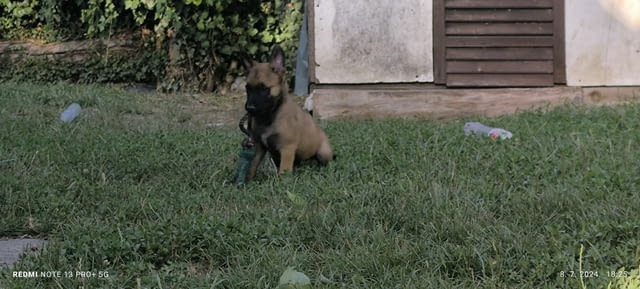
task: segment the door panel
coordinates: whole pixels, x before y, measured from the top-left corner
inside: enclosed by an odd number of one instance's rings
[[[467,87],[552,86],[557,83],[565,83],[564,60],[564,26],[563,12],[564,6],[561,0],[434,0],[434,48],[435,82],[452,87]]]

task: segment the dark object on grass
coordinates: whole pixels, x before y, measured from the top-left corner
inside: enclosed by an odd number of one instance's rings
[[[235,184],[244,184],[247,180],[247,175],[252,161],[255,155],[255,152],[252,147],[245,147],[244,145],[246,138],[243,142],[243,146],[238,156],[238,165],[235,176],[234,181]]]

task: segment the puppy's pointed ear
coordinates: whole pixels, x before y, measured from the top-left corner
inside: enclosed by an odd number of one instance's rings
[[[285,65],[285,61],[284,52],[280,46],[279,45],[275,45],[272,50],[271,55],[271,59],[270,64],[272,68],[275,72],[284,73],[286,70]]]
[[[245,69],[245,72],[247,72],[255,65],[255,61],[245,52],[240,55],[240,59]]]

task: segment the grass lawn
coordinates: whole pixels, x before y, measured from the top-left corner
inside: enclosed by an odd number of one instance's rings
[[[490,119],[472,119],[514,132],[513,140],[502,141],[464,136],[462,129],[465,120],[443,123],[424,120],[323,121],[339,160],[322,169],[310,164],[280,179],[265,165],[256,181],[241,188],[222,184],[233,176],[242,135],[235,125],[205,125],[215,119],[215,113],[199,118],[183,106],[179,97],[152,94],[136,95],[110,87],[1,83],[0,92],[0,237],[29,235],[47,237],[51,243],[41,255],[25,257],[13,267],[0,270],[0,287],[11,288],[276,288],[281,274],[289,266],[310,276],[314,288],[606,288],[616,270],[630,271],[640,265],[640,105],[593,108],[565,106],[547,112],[537,111]],[[79,118],[68,124],[59,122],[59,113],[74,100],[85,108]],[[61,271],[62,278],[13,278],[14,271]],[[91,272],[97,276],[64,278],[64,272]]]

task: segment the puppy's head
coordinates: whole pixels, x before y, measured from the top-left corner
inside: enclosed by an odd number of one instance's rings
[[[243,57],[243,63],[247,72],[247,83],[246,88],[247,96],[245,108],[248,113],[253,116],[270,116],[278,107],[286,90],[285,73],[284,53],[280,46],[276,45],[272,50],[270,63],[259,63],[248,57]]]

